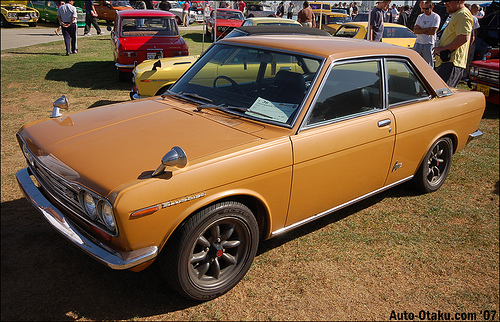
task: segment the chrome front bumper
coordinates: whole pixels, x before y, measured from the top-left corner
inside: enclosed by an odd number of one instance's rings
[[[45,218],[55,229],[79,248],[98,261],[116,270],[128,269],[146,262],[156,257],[159,249],[155,246],[151,246],[128,252],[118,252],[105,245],[91,235],[80,228],[72,222],[48,200],[45,197],[34,183],[30,176],[30,171],[27,167],[18,171],[16,175],[17,180],[20,187],[26,197],[35,208],[43,214]]]

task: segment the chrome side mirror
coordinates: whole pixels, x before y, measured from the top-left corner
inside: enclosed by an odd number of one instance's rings
[[[187,164],[187,157],[183,149],[177,146],[175,146],[168,152],[163,156],[162,160],[162,164],[153,172],[152,176],[155,176],[163,173],[167,165],[168,166],[172,166],[176,167],[181,168],[185,167]]]
[[[54,118],[62,116],[61,112],[60,114],[60,109],[66,109],[66,111],[69,107],[69,104],[67,99],[65,95],[63,95],[53,103],[53,109],[52,113],[51,118]]]

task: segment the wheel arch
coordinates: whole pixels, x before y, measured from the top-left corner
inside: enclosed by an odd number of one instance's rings
[[[429,142],[427,146],[424,150],[417,168],[415,171],[417,171],[424,159],[427,153],[435,142],[440,139],[446,137],[450,138],[452,142],[452,147],[453,151],[452,152],[454,155],[457,150],[458,146],[458,137],[457,133],[453,131],[448,131],[450,132],[444,132],[437,135],[431,140],[429,140]]]
[[[161,87],[161,88],[156,91],[155,96],[161,95],[162,94],[172,86],[175,82],[176,81],[167,83]]]
[[[214,195],[209,199],[201,198],[199,203],[195,203],[184,211],[183,219],[179,223],[171,232],[170,234],[166,235],[160,249],[160,253],[169,241],[175,239],[175,235],[179,232],[188,220],[197,213],[215,204],[230,201],[239,202],[249,208],[252,213],[255,217],[258,224],[259,234],[259,239],[263,240],[269,238],[270,234],[271,220],[269,208],[263,200],[263,198],[254,193],[247,191],[234,191],[230,194]]]

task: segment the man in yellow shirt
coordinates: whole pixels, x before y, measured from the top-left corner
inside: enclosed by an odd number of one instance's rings
[[[448,14],[453,14],[449,22],[440,38],[440,42],[439,46],[434,48],[434,52],[436,56],[436,71],[447,84],[449,87],[456,87],[464,74],[467,65],[467,61],[469,46],[469,39],[471,35],[473,24],[473,20],[472,15],[469,10],[465,7],[465,1],[457,1],[443,0]]]

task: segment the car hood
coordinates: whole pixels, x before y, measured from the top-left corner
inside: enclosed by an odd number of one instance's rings
[[[185,56],[171,57],[159,59],[161,62],[161,66],[155,70],[153,70],[153,65],[159,60],[157,59],[151,60],[147,60],[137,65],[134,71],[134,75],[141,75],[141,79],[148,78],[152,77],[156,79],[154,76],[161,76],[162,79],[169,78],[170,74],[169,73],[174,69],[180,69],[184,71],[188,68],[198,59],[199,55],[193,55],[191,56]],[[136,76],[137,80],[138,76]]]
[[[261,139],[250,132],[263,128],[255,126],[237,129],[234,125],[242,122],[230,124],[207,116],[209,112],[192,112],[196,108],[191,104],[178,102],[173,99],[150,99],[111,105],[26,124],[19,132],[33,154],[53,171],[104,196],[136,179],[149,176],[160,165],[162,157],[174,146],[178,146],[185,150],[188,160],[188,166],[196,163],[198,158]]]
[[[489,59],[487,60],[481,60],[473,61],[472,64],[479,67],[490,69],[498,69],[499,65],[499,59]]]

